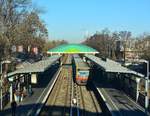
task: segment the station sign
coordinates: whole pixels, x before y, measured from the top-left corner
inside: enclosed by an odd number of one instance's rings
[[[31,77],[31,83],[33,84],[37,84],[37,74],[32,74]]]

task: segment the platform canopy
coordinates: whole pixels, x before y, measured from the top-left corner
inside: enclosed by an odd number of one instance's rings
[[[100,53],[98,51],[86,45],[80,44],[62,44],[64,45],[60,45],[54,48],[48,50],[47,53],[50,54],[95,54]]]
[[[13,72],[8,73],[7,76],[8,78],[14,76],[14,75],[23,74],[37,73],[44,72],[46,70],[52,65],[59,60],[61,56],[59,55],[54,55],[52,56],[47,59],[36,62],[32,64],[28,64],[24,65],[25,66]]]
[[[139,77],[144,77],[144,75],[135,71],[129,69],[121,65],[121,64],[107,58],[106,60],[102,60],[102,59],[93,55],[85,55],[86,58],[92,61],[102,68],[103,69],[105,70],[103,71],[115,73],[120,73],[131,74],[135,75]]]

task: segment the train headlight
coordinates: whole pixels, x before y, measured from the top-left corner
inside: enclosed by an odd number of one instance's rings
[[[77,103],[77,102],[76,98],[74,98],[73,97],[72,102],[75,106]]]

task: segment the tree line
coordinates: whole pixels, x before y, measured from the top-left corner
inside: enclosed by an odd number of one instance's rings
[[[86,39],[83,43],[92,47],[99,51],[101,57],[107,57],[113,59],[118,59],[123,58],[125,57],[124,52],[126,52],[130,49],[132,51],[137,52],[135,53],[139,52],[140,56],[140,58],[142,58],[150,60],[150,51],[149,53],[150,45],[150,35],[148,34],[142,35],[144,36],[133,37],[131,32],[129,31],[122,31],[116,32],[118,31],[112,32],[107,28],[106,28],[101,31],[102,32],[97,32],[91,36]],[[123,54],[120,54],[121,53]]]
[[[44,52],[43,51],[49,49],[46,47],[51,47],[58,44],[66,43],[66,41],[62,40],[61,42],[59,41],[48,41],[48,31],[44,22],[40,19],[39,14],[41,13],[40,10],[41,9],[37,9],[32,6],[32,0],[0,0],[0,59],[7,59],[11,57],[12,46],[22,45],[24,49],[25,53],[28,49],[28,46],[36,46],[39,50],[40,51]]]

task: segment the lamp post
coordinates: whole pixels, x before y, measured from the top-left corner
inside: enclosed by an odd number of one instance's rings
[[[148,112],[149,98],[149,80],[148,82],[149,78],[149,61],[146,62],[147,66],[147,76],[145,78],[145,94],[146,92],[145,99],[145,108],[146,114]]]
[[[3,76],[2,73],[3,73],[2,68],[3,64],[8,64],[12,62],[8,60],[4,60],[6,61],[2,61],[0,65],[1,67],[0,73],[1,73],[1,79],[0,83],[1,91],[0,92],[1,100],[0,104],[1,102],[1,111],[3,108],[3,94],[2,81],[3,78],[2,77]]]

